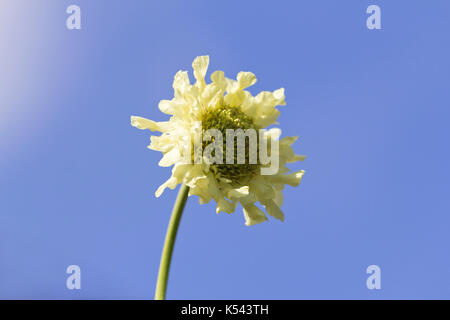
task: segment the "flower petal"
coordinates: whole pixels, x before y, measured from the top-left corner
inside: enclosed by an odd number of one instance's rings
[[[286,175],[280,174],[273,175],[269,175],[265,176],[265,179],[270,181],[273,183],[278,183],[287,184],[293,186],[298,186],[303,177],[305,172],[304,170],[299,170],[301,171],[291,173]]]
[[[195,58],[192,64],[192,67],[194,71],[194,76],[197,80],[197,84],[204,85],[205,83],[204,78],[206,74],[209,63],[209,56],[205,55],[206,56],[199,56]]]
[[[173,165],[180,160],[181,157],[180,152],[178,148],[172,148],[169,152],[165,153],[163,157],[159,162],[159,166],[164,167],[168,167]]]
[[[249,226],[264,222],[264,221],[268,220],[266,216],[263,211],[253,204],[249,204],[251,205],[244,205],[243,212],[244,212],[245,222],[246,225]]]
[[[251,86],[257,82],[257,79],[255,75],[251,72],[244,72],[242,71],[238,73],[237,77],[237,81],[239,85],[239,89],[241,90]]]
[[[241,186],[243,187],[230,189],[227,193],[227,197],[234,200],[235,199],[239,199],[243,197],[245,197],[249,195],[249,187],[247,186]]]
[[[228,202],[225,198],[221,197],[223,198],[219,198],[217,203],[216,212],[217,214],[221,212],[229,213],[229,214],[234,212],[235,210],[236,205],[233,203]]]
[[[143,129],[149,129],[153,131],[160,131],[159,128],[158,123],[154,121],[144,118],[137,116],[131,116],[131,125],[139,129],[145,130]]]
[[[268,200],[264,205],[267,213],[273,217],[279,220],[284,221],[285,216],[277,204],[272,200]]]
[[[216,71],[212,73],[210,78],[214,84],[224,92],[226,91],[230,82],[229,79],[226,78],[223,71]]]
[[[162,194],[167,187],[171,188],[169,189],[174,189],[178,184],[182,183],[184,177],[186,173],[192,165],[182,164],[176,163],[172,170],[172,176],[164,183],[159,187],[155,193],[155,196],[158,197]]]
[[[183,96],[184,93],[191,87],[187,71],[180,71],[182,70],[178,71],[174,77],[173,85],[174,93],[175,91],[175,96],[178,97]]]

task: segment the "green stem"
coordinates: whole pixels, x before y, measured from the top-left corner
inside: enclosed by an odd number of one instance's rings
[[[155,300],[164,300],[165,298],[168,278],[171,260],[175,241],[178,228],[184,207],[186,203],[189,191],[189,187],[183,184],[182,184],[179,190],[179,192],[173,208],[172,213],[166,235],[164,246],[160,263],[156,288],[155,295]]]

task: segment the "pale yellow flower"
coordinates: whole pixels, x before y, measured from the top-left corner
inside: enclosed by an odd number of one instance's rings
[[[211,76],[212,83],[207,84],[204,79],[209,63],[209,56],[200,56],[195,59],[192,65],[196,82],[191,85],[186,71],[180,71],[175,75],[173,83],[174,99],[160,101],[159,108],[162,112],[171,115],[169,121],[159,122],[135,116],[131,116],[131,124],[138,128],[162,132],[161,136],[151,136],[150,149],[163,152],[163,156],[158,165],[165,167],[173,166],[171,177],[157,189],[155,194],[158,198],[167,187],[173,189],[179,184],[184,183],[190,187],[189,195],[198,195],[201,204],[208,203],[212,198],[217,202],[216,212],[234,213],[237,204],[241,202],[247,226],[267,221],[266,214],[256,205],[257,201],[265,209],[266,213],[280,220],[284,220],[284,215],[280,208],[283,201],[282,191],[285,185],[298,186],[305,171],[292,172],[286,167],[287,163],[304,160],[304,156],[296,155],[290,146],[298,137],[286,137],[280,140],[277,153],[279,164],[277,173],[269,175],[262,175],[259,169],[270,166],[259,163],[255,164],[212,164],[205,160],[200,163],[188,163],[182,160],[186,146],[192,144],[198,131],[198,122],[202,121],[202,130],[215,128],[223,132],[231,124],[233,129],[262,129],[274,124],[280,113],[276,108],[277,105],[285,105],[284,88],[272,92],[264,91],[253,97],[246,89],[257,81],[255,75],[250,72],[240,72],[235,80],[226,78],[223,71],[215,71]],[[267,131],[264,137],[269,145],[278,139],[281,133],[280,129],[272,128]]]

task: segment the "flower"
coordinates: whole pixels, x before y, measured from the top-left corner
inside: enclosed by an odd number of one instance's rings
[[[239,72],[236,80],[226,78],[223,71],[215,71],[211,76],[212,83],[207,84],[204,79],[209,63],[209,56],[198,56],[192,64],[196,81],[192,86],[186,71],[180,71],[175,75],[173,83],[174,95],[173,100],[160,100],[159,110],[172,116],[168,121],[158,122],[136,116],[131,116],[131,124],[138,128],[162,132],[161,136],[151,136],[151,143],[148,148],[162,152],[163,156],[158,165],[164,167],[173,166],[171,177],[156,190],[155,194],[158,198],[167,187],[173,190],[178,184],[185,183],[189,188],[189,195],[198,195],[200,204],[207,203],[213,198],[217,203],[216,212],[234,212],[238,203],[242,204],[246,225],[253,225],[267,220],[267,215],[255,204],[259,202],[269,216],[284,221],[284,215],[280,208],[283,201],[282,191],[285,185],[298,186],[305,171],[291,172],[285,165],[289,163],[304,160],[305,156],[296,155],[290,146],[298,137],[285,137],[280,140],[281,130],[275,127],[265,131],[268,126],[275,124],[280,112],[276,109],[276,105],[285,105],[284,88],[272,92],[264,91],[253,97],[246,89],[257,81],[255,75],[250,72]],[[227,129],[259,130],[261,134],[257,136],[257,143],[251,143],[249,138],[245,142],[245,164],[212,162],[210,157],[205,156],[206,146],[205,139],[201,140],[200,147],[195,142],[200,132],[205,134],[210,128],[224,134]],[[275,172],[263,174],[273,165],[259,159],[252,163],[247,163],[251,156],[249,150],[254,146],[261,154],[264,143],[271,147],[267,155],[278,164]],[[221,159],[220,152],[212,152]],[[237,159],[232,147],[230,153]],[[200,161],[182,161],[195,158]],[[219,142],[216,136],[210,140]],[[229,145],[233,147],[234,138]]]

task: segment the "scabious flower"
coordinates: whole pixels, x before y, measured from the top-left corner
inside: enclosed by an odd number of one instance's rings
[[[279,105],[285,105],[284,88],[272,92],[264,91],[253,97],[246,89],[256,82],[256,76],[250,72],[240,72],[235,80],[226,78],[223,71],[215,71],[211,76],[212,83],[207,84],[204,79],[209,63],[209,56],[198,56],[192,63],[196,83],[191,85],[186,71],[180,71],[175,75],[173,83],[174,99],[160,101],[159,108],[162,112],[171,115],[169,121],[159,122],[135,116],[131,116],[131,124],[140,129],[148,129],[161,132],[161,136],[151,136],[151,143],[148,148],[162,152],[163,156],[158,165],[165,167],[173,166],[171,177],[157,189],[155,194],[158,198],[167,187],[173,189],[179,184],[183,183],[189,187],[189,195],[198,195],[201,204],[208,203],[212,198],[217,202],[216,212],[234,213],[238,202],[242,205],[247,226],[267,221],[266,214],[255,204],[259,203],[265,210],[267,214],[283,221],[284,215],[280,208],[283,201],[282,191],[285,185],[298,186],[304,174],[303,170],[291,173],[285,164],[303,160],[304,156],[296,155],[290,146],[298,137],[286,137],[279,140],[281,132],[278,128],[268,129],[258,140],[258,152],[263,142],[270,146],[276,144],[277,148],[268,153],[271,157],[275,156],[278,163],[276,172],[269,174],[262,174],[262,169],[270,167],[270,163],[261,162],[240,164],[212,163],[205,155],[201,155],[203,161],[185,161],[187,149],[190,160],[195,150],[194,142],[199,131],[204,132],[209,129],[219,130],[225,136],[226,129],[252,129],[259,130],[275,124],[280,113],[275,107]],[[200,145],[201,151],[205,150],[206,145],[203,140]],[[245,159],[249,160],[249,154],[246,150]],[[247,151],[250,145],[246,142]]]

